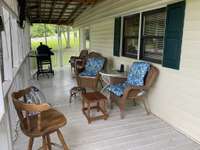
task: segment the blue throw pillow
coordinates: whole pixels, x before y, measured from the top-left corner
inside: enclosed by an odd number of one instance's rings
[[[134,63],[133,63],[129,71],[127,80],[128,84],[135,86],[143,86],[144,84],[144,80],[146,75],[150,68],[150,64],[145,62],[136,62]]]

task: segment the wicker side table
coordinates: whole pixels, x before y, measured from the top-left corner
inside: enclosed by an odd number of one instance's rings
[[[90,92],[92,93],[88,93],[82,94],[83,99],[82,100],[82,109],[83,113],[87,119],[89,124],[93,121],[96,120],[102,119],[107,120],[108,116],[108,114],[106,108],[107,99],[104,95],[99,92]],[[90,114],[91,110],[92,109],[96,109],[98,113],[99,111],[103,114],[98,116],[93,117],[92,118]]]

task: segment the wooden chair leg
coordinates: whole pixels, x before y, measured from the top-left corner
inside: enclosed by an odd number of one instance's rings
[[[112,99],[114,99],[112,95],[110,95],[110,109],[112,110],[114,106],[113,107],[114,100]]]
[[[62,134],[58,128],[57,133],[58,137],[63,146],[64,150],[69,150],[69,149],[66,144],[64,140],[64,138]]]
[[[147,115],[149,115],[149,111],[146,104],[145,99],[142,100],[146,111]]]
[[[43,140],[43,148],[44,150],[48,150],[47,145],[47,143],[46,136],[42,136]]]
[[[97,102],[97,112],[101,111],[100,110],[100,104],[101,103]]]
[[[51,146],[51,142],[50,135],[45,136],[47,137],[47,140],[48,150],[52,150]]]
[[[34,139],[32,136],[29,140],[28,150],[32,150],[33,143]]]
[[[133,105],[136,106],[137,104],[135,99],[133,99]]]
[[[88,122],[90,125],[91,122],[90,115],[90,111],[91,107],[89,102],[87,105],[87,112]]]
[[[124,111],[125,107],[124,109],[125,105],[125,101],[124,100],[120,100],[119,105],[120,111],[120,115],[121,119],[124,119],[125,115],[124,116]]]

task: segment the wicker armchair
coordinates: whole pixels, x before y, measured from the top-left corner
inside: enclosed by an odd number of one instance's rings
[[[88,50],[81,50],[80,55],[78,56],[71,56],[69,62],[71,66],[71,72],[74,68],[75,71],[75,66],[77,58],[79,61],[83,61],[87,58],[88,52]]]
[[[149,112],[148,108],[146,104],[147,97],[147,93],[150,88],[153,84],[157,77],[159,73],[159,71],[155,66],[151,65],[150,64],[150,68],[146,75],[144,79],[145,79],[144,84],[143,86],[134,86],[128,85],[124,88],[123,93],[120,97],[119,95],[117,96],[116,94],[109,90],[111,94],[110,96],[111,100],[111,108],[113,107],[113,103],[117,101],[115,99],[119,98],[119,102],[118,104],[120,111],[120,115],[123,120],[124,116],[125,104],[128,99],[133,100],[134,104],[136,105],[135,99],[143,100],[142,101],[144,105],[145,111],[146,109],[147,114],[149,114]],[[127,82],[127,80],[126,78],[120,79],[113,78],[113,80],[111,80],[112,85],[122,85],[122,84]]]
[[[87,57],[86,61],[82,61],[76,60],[76,64],[75,66],[77,83],[79,87],[94,89],[92,90],[97,91],[98,83],[98,82],[100,78],[99,71],[105,68],[106,63],[107,59],[100,54],[95,52],[90,52]],[[96,59],[100,58],[100,59],[104,60],[103,65],[98,71],[95,75],[85,75],[87,76],[80,75],[86,70],[86,66],[90,58],[94,58]]]

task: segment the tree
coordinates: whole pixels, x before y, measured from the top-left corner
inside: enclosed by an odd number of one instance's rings
[[[33,24],[33,26],[31,28],[31,37],[44,37],[45,35],[45,29],[44,24]],[[56,26],[54,25],[49,24],[47,25],[46,26],[46,30],[47,36],[50,36],[55,34],[56,32]]]

